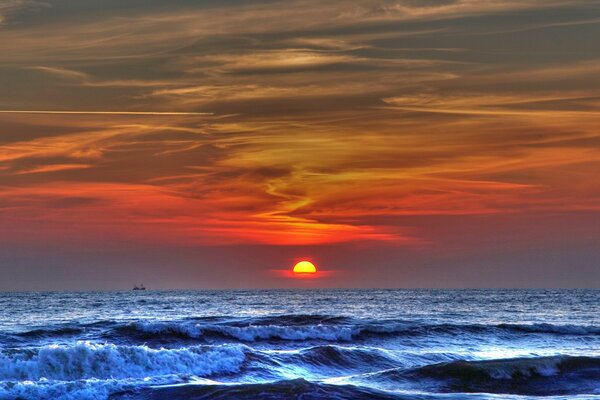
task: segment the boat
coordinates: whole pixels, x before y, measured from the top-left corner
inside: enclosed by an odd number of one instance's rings
[[[131,290],[146,290],[146,289],[143,284],[139,286],[135,285],[133,289]]]

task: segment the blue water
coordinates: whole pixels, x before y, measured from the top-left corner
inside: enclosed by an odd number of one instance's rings
[[[600,399],[600,291],[520,290],[347,290],[273,291],[147,291],[70,293],[0,293],[0,399],[359,399],[536,399],[544,396],[559,399]]]

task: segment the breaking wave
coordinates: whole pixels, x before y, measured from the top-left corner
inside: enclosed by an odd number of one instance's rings
[[[410,369],[394,369],[370,375],[366,379],[385,384],[395,383],[407,387],[415,386],[439,392],[452,393],[476,393],[483,392],[490,393],[538,396],[552,396],[586,394],[600,394],[598,384],[600,380],[600,358],[572,356],[554,356],[550,357],[538,357],[468,361],[462,360],[433,364]]]
[[[201,320],[166,322],[137,322],[116,328],[112,334],[136,337],[141,339],[174,338],[184,338],[200,340],[211,340],[226,339],[245,342],[265,341],[266,340],[347,342],[374,337],[405,337],[431,335],[447,335],[468,334],[501,335],[549,334],[556,335],[600,335],[600,328],[593,326],[537,324],[508,324],[488,325],[466,324],[421,324],[404,321],[355,321],[351,319],[317,316],[305,316],[292,318],[287,316],[264,319],[233,321]]]
[[[155,388],[147,388],[136,391],[126,391],[113,396],[113,400],[134,400],[143,399],[148,400],[171,399],[219,400],[237,399],[242,400],[276,400],[305,399],[309,400],[320,399],[343,400],[369,400],[416,399],[417,397],[402,396],[365,387],[359,387],[352,385],[334,385],[307,381],[303,379],[296,379],[260,384],[241,384],[229,386],[217,385],[185,385],[177,387]]]
[[[209,376],[215,374],[239,371],[245,359],[246,350],[242,345],[210,347],[202,346],[173,349],[152,349],[145,346],[120,346],[112,344],[95,344],[88,342],[79,342],[74,345],[53,345],[37,348],[0,352],[0,381],[25,380],[33,381],[43,379],[66,381],[84,379],[141,378],[174,374],[193,374],[199,376]]]
[[[595,371],[600,376],[600,358],[588,357],[559,356],[541,357],[507,359],[472,361],[456,361],[421,367],[413,371],[419,375],[440,378],[454,378],[468,380],[525,380],[538,377],[548,377],[562,374]]]

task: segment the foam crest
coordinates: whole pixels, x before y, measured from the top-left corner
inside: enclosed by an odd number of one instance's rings
[[[239,371],[246,355],[243,346],[219,346],[213,347],[201,346],[173,349],[154,349],[144,346],[119,346],[112,344],[97,344],[81,341],[74,345],[52,345],[39,348],[0,353],[0,381],[19,380],[23,381],[44,379],[61,380],[124,378],[135,378],[177,374],[191,374],[202,376]]]
[[[311,340],[340,341],[350,341],[361,330],[352,326],[330,325],[314,325],[292,326],[268,325],[257,326],[253,325],[245,326],[215,325],[209,325],[182,323],[137,323],[134,328],[145,333],[186,336],[192,338],[202,338],[220,336],[247,342],[274,339],[294,341]]]
[[[32,382],[34,381],[13,382],[0,382],[0,400],[28,399],[47,400],[105,400],[109,398],[110,394],[126,387],[121,383],[114,381],[96,381],[82,380],[74,382],[50,382],[43,380]]]
[[[351,321],[347,319],[340,321],[310,319],[295,319],[292,324],[278,324],[279,319],[271,318],[270,320],[242,321],[224,321],[208,323],[204,321],[140,322],[117,328],[116,333],[141,337],[143,340],[149,339],[188,338],[201,340],[218,339],[218,338],[246,342],[270,340],[297,341],[308,341],[313,340],[333,342],[344,342],[371,337],[397,337],[401,336],[412,337],[436,335],[455,335],[459,334],[504,336],[509,335],[536,334],[590,336],[600,335],[600,328],[593,326],[537,324],[502,324],[498,325],[460,324],[438,324],[424,325],[406,321]]]

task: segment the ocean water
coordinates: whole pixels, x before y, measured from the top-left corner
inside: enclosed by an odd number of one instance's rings
[[[586,290],[257,290],[249,291],[145,291],[65,293],[0,293],[0,399],[197,399],[539,399],[600,399],[600,291]]]

